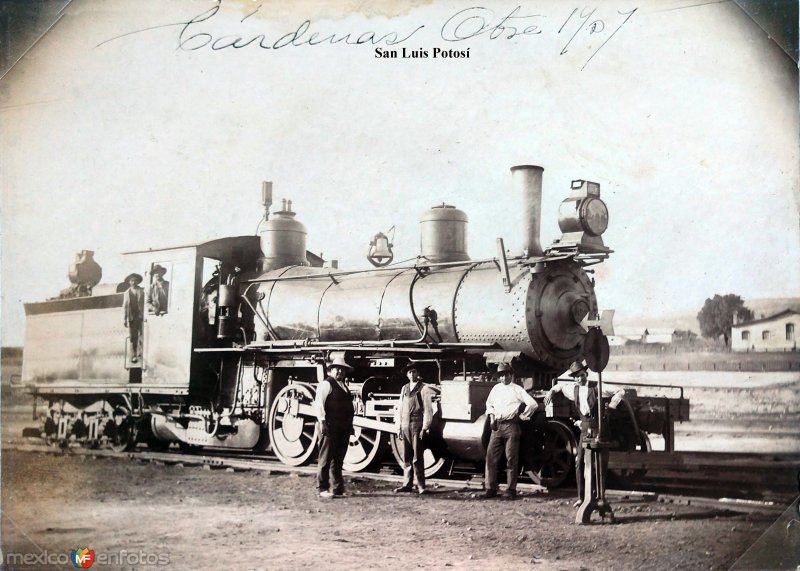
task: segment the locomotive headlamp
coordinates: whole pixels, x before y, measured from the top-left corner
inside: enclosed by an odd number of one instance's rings
[[[559,227],[563,234],[561,238],[554,243],[553,248],[557,249],[576,248],[582,252],[608,252],[600,237],[608,227],[609,217],[608,210],[604,202],[600,198],[600,187],[598,183],[582,180],[574,180],[571,185],[571,195],[562,202],[559,208]]]

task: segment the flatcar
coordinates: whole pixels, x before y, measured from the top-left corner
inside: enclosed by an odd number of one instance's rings
[[[545,392],[574,360],[583,359],[588,332],[600,333],[601,320],[589,267],[604,261],[613,252],[602,243],[609,216],[597,183],[576,179],[559,209],[560,237],[543,249],[539,236],[543,168],[526,165],[511,168],[511,185],[523,215],[523,251],[511,253],[499,237],[495,258],[472,260],[466,248],[468,216],[459,209],[442,203],[422,214],[420,255],[412,262],[393,264],[389,239],[379,232],[372,240],[368,256],[373,268],[345,271],[306,250],[306,229],[285,199],[272,213],[272,185],[264,182],[261,193],[265,212],[258,234],[124,254],[131,278],[101,285],[101,271],[90,251],[81,252],[70,270],[71,287],[52,300],[25,304],[26,326],[22,381],[34,398],[35,433],[53,444],[109,445],[120,452],[142,443],[158,451],[175,444],[188,453],[206,447],[273,453],[285,464],[300,465],[315,459],[318,429],[312,406],[317,384],[326,377],[326,361],[343,356],[354,368],[348,380],[357,416],[344,468],[357,472],[375,467],[392,452],[399,457],[393,414],[404,379],[399,373],[410,361],[418,364],[438,392],[437,417],[426,458],[427,474],[484,463],[489,434],[485,403],[497,364],[510,363],[524,387],[541,403]],[[528,424],[525,452],[534,481],[549,486],[560,485],[571,473],[577,448],[576,410],[568,400],[557,400]],[[649,450],[648,432],[663,434],[669,451],[675,421],[688,420],[688,401],[682,398],[642,397],[628,389],[625,406],[611,413],[616,443],[622,450]],[[136,302],[143,308],[141,317],[129,312]]]

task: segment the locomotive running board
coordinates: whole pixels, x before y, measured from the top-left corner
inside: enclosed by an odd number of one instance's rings
[[[479,352],[483,352],[489,349],[496,349],[497,345],[493,343],[485,343],[463,344],[453,343],[451,344],[439,344],[433,347],[417,346],[419,347],[391,346],[351,345],[352,346],[338,345],[250,345],[246,347],[232,348],[196,348],[192,351],[199,353],[239,353],[247,351],[274,353],[317,353],[321,351],[375,352],[398,353],[411,353],[442,354],[456,350]]]

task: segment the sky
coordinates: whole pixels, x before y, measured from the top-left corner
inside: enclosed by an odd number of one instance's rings
[[[697,3],[690,0],[508,3],[433,2],[378,2],[355,12],[346,2],[188,1],[72,1],[59,22],[0,81],[1,280],[3,345],[21,345],[24,338],[23,302],[45,300],[68,286],[67,270],[78,250],[93,250],[107,282],[117,282],[134,270],[119,253],[253,233],[262,215],[260,181],[271,180],[276,201],[287,197],[308,230],[308,249],[349,269],[365,269],[370,237],[395,226],[395,260],[413,258],[419,252],[419,218],[429,207],[446,201],[469,214],[468,245],[472,258],[494,257],[496,237],[518,252],[522,243],[519,201],[512,193],[510,166],[539,164],[544,170],[541,234],[545,246],[558,237],[558,206],[575,178],[598,182],[611,217],[604,241],[615,252],[595,273],[600,309],[616,309],[617,319],[697,309],[713,294],[735,293],[747,298],[800,296],[800,185],[797,65],[732,2]],[[425,58],[376,58],[375,48],[424,52]],[[433,58],[433,49],[469,51],[469,58]]]

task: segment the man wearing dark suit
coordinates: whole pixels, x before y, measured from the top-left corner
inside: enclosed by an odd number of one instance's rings
[[[152,280],[147,297],[147,303],[149,308],[149,312],[157,316],[167,314],[168,308],[169,282],[163,278],[167,270],[162,266],[157,264],[151,269]]]
[[[141,354],[141,337],[143,329],[144,309],[144,290],[139,285],[143,280],[142,276],[136,273],[132,273],[126,277],[125,281],[129,284],[129,288],[124,292],[123,297],[124,326],[129,329],[129,333],[132,347],[132,354],[131,363],[137,363]]]
[[[348,449],[350,436],[353,431],[354,408],[351,395],[345,381],[346,373],[354,369],[341,358],[334,359],[328,366],[329,375],[318,387],[314,403],[319,425],[318,489],[320,497],[327,498],[344,495],[344,483],[342,473],[343,462]],[[330,490],[330,480],[333,480],[333,491]]]

